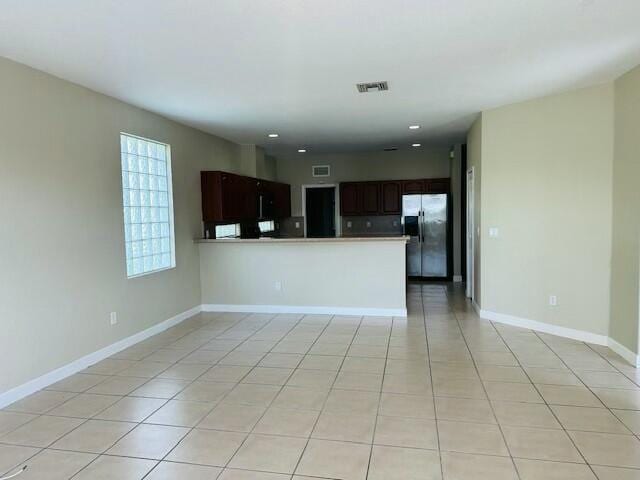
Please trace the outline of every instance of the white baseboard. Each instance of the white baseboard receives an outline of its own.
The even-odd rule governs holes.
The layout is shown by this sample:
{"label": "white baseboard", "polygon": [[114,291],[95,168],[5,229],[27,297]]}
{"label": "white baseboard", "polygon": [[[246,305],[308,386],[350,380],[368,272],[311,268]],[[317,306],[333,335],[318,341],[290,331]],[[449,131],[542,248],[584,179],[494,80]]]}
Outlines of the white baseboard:
{"label": "white baseboard", "polygon": [[633,352],[626,347],[610,337],[608,339],[608,347],[623,358],[632,365],[636,367],[636,368],[640,368],[640,355]]}
{"label": "white baseboard", "polygon": [[66,365],[0,394],[0,409],[53,384],[123,350],[152,336],[162,332],[201,312],[201,306],[199,305],[142,331],[80,358]]}
{"label": "white baseboard", "polygon": [[308,306],[276,305],[249,305],[227,304],[202,304],[202,311],[207,312],[232,312],[255,313],[269,313],[276,314],[280,313],[311,314],[346,315],[361,316],[366,316],[407,317],[407,312],[406,308],[367,308]]}
{"label": "white baseboard", "polygon": [[453,282],[456,283],[461,283],[462,281],[462,275],[454,275],[453,278]]}
{"label": "white baseboard", "polygon": [[518,317],[510,315],[493,312],[481,309],[479,314],[481,318],[495,322],[514,326],[537,331],[571,339],[599,345],[608,345],[608,337],[605,335],[601,335],[579,330],[549,324],[533,320]]}

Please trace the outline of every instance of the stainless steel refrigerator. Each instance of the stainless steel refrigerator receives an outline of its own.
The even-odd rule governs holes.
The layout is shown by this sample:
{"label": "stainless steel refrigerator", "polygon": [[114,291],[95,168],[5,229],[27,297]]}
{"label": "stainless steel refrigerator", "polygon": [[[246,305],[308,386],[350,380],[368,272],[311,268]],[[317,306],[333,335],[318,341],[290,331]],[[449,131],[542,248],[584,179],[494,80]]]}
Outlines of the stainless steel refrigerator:
{"label": "stainless steel refrigerator", "polygon": [[410,237],[407,247],[407,276],[442,278],[448,277],[448,194],[417,194],[415,195],[403,195],[402,200],[402,221],[404,229],[404,234]]}

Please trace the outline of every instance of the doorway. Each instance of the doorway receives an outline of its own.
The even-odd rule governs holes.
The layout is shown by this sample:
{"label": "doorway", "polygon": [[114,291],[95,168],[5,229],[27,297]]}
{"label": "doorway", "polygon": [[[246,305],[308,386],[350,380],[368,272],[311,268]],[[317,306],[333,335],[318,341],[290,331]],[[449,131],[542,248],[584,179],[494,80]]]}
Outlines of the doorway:
{"label": "doorway", "polygon": [[474,170],[472,166],[467,172],[466,185],[467,209],[466,214],[466,271],[467,275],[466,282],[466,296],[474,301],[475,294],[475,267],[474,263],[475,235],[474,236],[475,228],[474,205],[474,191],[475,187],[474,182]]}
{"label": "doorway", "polygon": [[304,190],[303,198],[305,206],[304,208],[306,236],[310,238],[324,238],[336,236],[336,218],[335,214],[336,208],[336,190],[335,186],[330,186],[316,187],[310,188],[308,185]]}

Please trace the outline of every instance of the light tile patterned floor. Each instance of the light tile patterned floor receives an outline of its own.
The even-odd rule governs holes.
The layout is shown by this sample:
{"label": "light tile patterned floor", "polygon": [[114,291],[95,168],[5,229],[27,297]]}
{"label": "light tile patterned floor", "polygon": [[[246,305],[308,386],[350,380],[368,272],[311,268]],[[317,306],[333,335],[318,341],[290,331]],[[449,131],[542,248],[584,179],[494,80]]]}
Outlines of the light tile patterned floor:
{"label": "light tile patterned floor", "polygon": [[30,467],[20,480],[98,479],[103,480],[277,480],[294,479],[395,480],[433,479],[460,480],[582,480],[640,480],[640,374],[607,349],[479,320],[457,285],[411,284],[408,295],[409,318],[393,318],[243,314],[202,314],[0,411],[0,474],[27,463]]}

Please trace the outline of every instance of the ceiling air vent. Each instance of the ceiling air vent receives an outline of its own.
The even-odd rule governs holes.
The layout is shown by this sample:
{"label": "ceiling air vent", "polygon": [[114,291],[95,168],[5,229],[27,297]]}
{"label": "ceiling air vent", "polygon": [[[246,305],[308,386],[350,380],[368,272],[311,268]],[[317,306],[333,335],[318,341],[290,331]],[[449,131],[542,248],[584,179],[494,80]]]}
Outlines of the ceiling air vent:
{"label": "ceiling air vent", "polygon": [[330,175],[330,166],[328,165],[319,165],[315,166],[312,166],[312,176],[315,177],[329,177]]}
{"label": "ceiling air vent", "polygon": [[379,81],[381,82],[359,83],[356,85],[359,92],[361,93],[365,93],[373,91],[385,91],[389,90],[388,83],[387,81]]}

